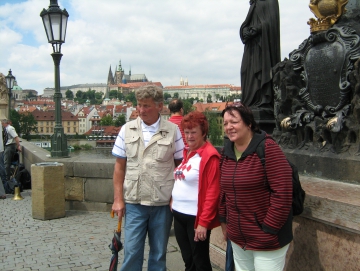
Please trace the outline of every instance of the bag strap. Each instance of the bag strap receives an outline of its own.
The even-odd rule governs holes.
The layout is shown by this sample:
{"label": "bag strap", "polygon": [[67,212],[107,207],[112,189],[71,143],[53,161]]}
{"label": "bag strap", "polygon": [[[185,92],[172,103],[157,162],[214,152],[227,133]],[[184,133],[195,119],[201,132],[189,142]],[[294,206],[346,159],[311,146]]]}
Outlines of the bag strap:
{"label": "bag strap", "polygon": [[272,139],[275,141],[271,136],[266,135],[258,144],[256,148],[256,152],[258,156],[263,167],[264,171],[265,178],[264,185],[268,187],[269,191],[271,191],[271,189],[269,185],[266,171],[266,167],[265,150],[265,143],[266,139]]}

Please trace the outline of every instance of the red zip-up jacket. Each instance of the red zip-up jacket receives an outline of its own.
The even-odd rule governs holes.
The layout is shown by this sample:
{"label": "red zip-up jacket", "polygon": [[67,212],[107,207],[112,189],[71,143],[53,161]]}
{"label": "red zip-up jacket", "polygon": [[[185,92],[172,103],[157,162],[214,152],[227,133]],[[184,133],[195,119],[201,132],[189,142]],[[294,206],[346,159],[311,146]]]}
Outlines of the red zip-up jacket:
{"label": "red zip-up jacket", "polygon": [[[218,217],[218,212],[220,189],[220,170],[219,166],[220,156],[218,151],[213,147],[211,143],[205,141],[205,144],[195,151],[201,156],[199,171],[199,181],[198,204],[198,209],[194,226],[195,230],[199,224],[204,227],[210,230],[220,225]],[[185,160],[187,156],[188,149],[184,149],[184,154],[183,156]]]}
{"label": "red zip-up jacket", "polygon": [[229,141],[225,144],[221,163],[220,196],[219,213],[220,221],[227,223],[227,234],[229,239],[244,249],[249,250],[276,250],[291,242],[292,238],[292,214],[291,210],[292,200],[292,170],[279,146],[271,139],[266,139],[265,144],[265,155],[266,173],[268,180],[266,181],[264,169],[256,152],[256,148],[258,144],[265,136],[265,132],[261,131],[261,133],[255,133],[249,145],[237,162],[234,150],[234,143]]}

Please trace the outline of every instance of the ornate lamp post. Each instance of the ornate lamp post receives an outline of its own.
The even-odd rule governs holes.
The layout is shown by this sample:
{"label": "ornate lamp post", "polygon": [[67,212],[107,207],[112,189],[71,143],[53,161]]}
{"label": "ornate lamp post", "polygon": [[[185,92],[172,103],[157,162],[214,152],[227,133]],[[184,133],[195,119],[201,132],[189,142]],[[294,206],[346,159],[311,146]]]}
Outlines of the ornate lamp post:
{"label": "ornate lamp post", "polygon": [[53,58],[55,69],[55,92],[54,96],[55,108],[55,122],[54,133],[51,138],[51,157],[68,157],[67,139],[62,126],[61,107],[61,101],[62,95],[60,91],[60,63],[62,55],[61,52],[61,46],[65,41],[67,22],[69,15],[66,9],[62,10],[59,8],[57,0],[50,0],[50,5],[47,10],[43,9],[40,15],[42,18],[45,30],[48,40],[48,42],[52,44],[53,49],[53,53],[51,54]]}
{"label": "ornate lamp post", "polygon": [[14,85],[15,78],[12,74],[11,68],[7,76],[5,76],[6,80],[6,84],[8,89],[9,102],[8,109],[8,119],[10,119],[11,109],[11,99],[12,95],[11,91]]}

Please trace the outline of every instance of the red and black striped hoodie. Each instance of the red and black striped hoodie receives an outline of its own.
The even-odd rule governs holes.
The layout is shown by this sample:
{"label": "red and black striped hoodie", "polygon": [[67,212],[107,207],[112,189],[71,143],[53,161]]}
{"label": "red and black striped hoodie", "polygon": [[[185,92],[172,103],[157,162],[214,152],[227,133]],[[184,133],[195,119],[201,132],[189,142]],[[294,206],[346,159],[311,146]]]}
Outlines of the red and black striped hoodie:
{"label": "red and black striped hoodie", "polygon": [[276,142],[269,138],[265,140],[266,175],[268,180],[266,181],[264,169],[256,152],[256,148],[258,144],[267,134],[263,131],[255,133],[249,145],[242,155],[238,162],[234,152],[234,143],[229,141],[225,143],[221,166],[220,193],[219,213],[220,221],[227,224],[227,234],[229,239],[245,250],[276,250],[291,242],[293,238],[292,233],[292,214],[291,210],[292,198],[292,170],[288,163],[284,154]]}

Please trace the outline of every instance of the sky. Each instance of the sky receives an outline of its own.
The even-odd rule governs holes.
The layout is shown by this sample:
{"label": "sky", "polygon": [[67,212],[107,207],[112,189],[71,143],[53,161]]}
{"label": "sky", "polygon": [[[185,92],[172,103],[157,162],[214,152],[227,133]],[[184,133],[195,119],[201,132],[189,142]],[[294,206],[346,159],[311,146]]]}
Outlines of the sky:
{"label": "sky", "polygon": [[[247,14],[249,7],[249,0],[100,0],[58,0],[59,7],[68,11],[69,15],[66,38],[61,50],[63,55],[60,65],[60,86],[68,86],[76,84],[106,83],[110,66],[114,72],[120,60],[125,73],[145,74],[149,81],[160,82],[165,86],[178,86],[181,78],[188,79],[189,85],[204,84],[229,84],[240,86],[240,68],[244,47],[239,36],[239,29]],[[24,89],[33,89],[42,95],[44,88],[54,87],[54,64],[51,56],[52,48],[47,40],[40,13],[44,8],[48,9],[50,0],[0,0],[0,72],[7,75],[10,68],[19,86]],[[283,60],[311,34],[307,22],[313,15],[308,6],[310,0],[279,0],[281,36],[281,54]]]}

